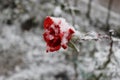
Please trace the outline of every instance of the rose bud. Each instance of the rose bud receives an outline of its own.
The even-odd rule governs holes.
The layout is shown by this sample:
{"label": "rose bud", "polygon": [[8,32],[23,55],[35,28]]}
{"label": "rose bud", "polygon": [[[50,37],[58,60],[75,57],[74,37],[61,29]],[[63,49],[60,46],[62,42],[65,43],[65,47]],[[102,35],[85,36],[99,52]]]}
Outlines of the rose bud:
{"label": "rose bud", "polygon": [[62,47],[64,49],[68,48],[67,47],[67,44],[71,38],[72,36],[75,32],[74,28],[69,24],[68,24],[64,18],[59,18],[47,16],[44,21],[44,25],[43,23],[44,27],[44,32],[43,36],[45,41],[47,45],[47,50],[45,51],[49,52],[53,52],[58,50]]}

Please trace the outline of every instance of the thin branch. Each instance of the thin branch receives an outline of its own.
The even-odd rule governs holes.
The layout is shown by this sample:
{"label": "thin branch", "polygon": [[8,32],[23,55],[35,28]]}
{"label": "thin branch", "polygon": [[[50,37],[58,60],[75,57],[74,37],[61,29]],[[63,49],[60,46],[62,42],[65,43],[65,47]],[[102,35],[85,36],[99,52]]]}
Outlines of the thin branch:
{"label": "thin branch", "polygon": [[88,5],[88,9],[86,15],[90,20],[91,9],[92,5],[92,0],[89,0]]}
{"label": "thin branch", "polygon": [[110,14],[112,6],[112,4],[113,0],[109,0],[108,7],[108,11],[106,21],[106,30],[110,30],[109,22],[111,14],[110,16]]}
{"label": "thin branch", "polygon": [[[113,39],[112,38],[113,30],[111,30],[109,31],[110,41],[110,46],[109,50],[108,59],[103,63],[102,67],[98,67],[98,70],[105,69],[111,61],[111,59],[113,52]],[[101,76],[102,78],[103,73],[100,73],[99,76],[96,77],[96,80],[100,80]]]}
{"label": "thin branch", "polygon": [[108,59],[107,58],[106,62],[104,62],[102,67],[98,68],[101,69],[105,69],[110,62],[111,61],[111,57],[113,53],[113,44],[112,33],[114,32],[110,31],[109,30],[110,42],[110,46],[109,50]]}

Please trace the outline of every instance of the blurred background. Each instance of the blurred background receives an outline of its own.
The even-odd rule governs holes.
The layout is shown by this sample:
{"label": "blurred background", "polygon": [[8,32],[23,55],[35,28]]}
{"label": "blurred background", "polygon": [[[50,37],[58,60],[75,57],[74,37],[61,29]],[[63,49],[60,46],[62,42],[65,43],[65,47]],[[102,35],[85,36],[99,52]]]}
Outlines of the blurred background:
{"label": "blurred background", "polygon": [[[120,69],[119,71],[120,65],[120,0],[0,0],[0,80],[120,80]],[[43,39],[42,35],[44,30],[43,29],[43,21],[46,16],[62,17],[66,19],[68,23],[69,23],[74,26],[76,30],[80,31],[81,33],[85,33],[94,31],[100,33],[109,35],[109,30],[113,29],[114,33],[113,37],[117,40],[113,42],[112,51],[111,53],[110,49],[110,40],[92,41],[84,41],[76,44],[80,52],[77,56],[76,60],[73,59],[73,57],[74,51],[69,48],[66,50],[61,49],[60,51],[51,53],[46,53],[46,45]],[[77,67],[73,64],[76,63]]]}

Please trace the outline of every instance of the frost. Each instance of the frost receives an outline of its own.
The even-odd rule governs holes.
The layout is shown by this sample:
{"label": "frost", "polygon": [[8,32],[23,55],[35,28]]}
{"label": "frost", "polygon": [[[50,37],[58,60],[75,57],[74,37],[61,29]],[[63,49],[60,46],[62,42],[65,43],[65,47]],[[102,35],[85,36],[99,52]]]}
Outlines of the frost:
{"label": "frost", "polygon": [[[72,7],[74,4],[75,0],[67,0],[70,2],[70,8],[67,6],[68,3],[64,0],[9,0],[10,1],[14,1],[18,4],[17,8],[13,9],[9,8],[2,10],[1,9],[0,18],[0,80],[56,80],[54,76],[60,73],[65,71],[68,76],[70,80],[75,80],[73,79],[75,72],[72,62],[67,59],[68,57],[72,57],[71,53],[75,53],[68,48],[65,52],[65,50],[60,50],[60,51],[48,54],[45,50],[45,43],[43,39],[43,25],[42,27],[44,17],[51,15],[64,17],[65,19],[59,17],[60,21],[58,19],[54,18],[55,24],[58,24],[61,22],[65,24],[60,24],[62,26],[61,31],[65,31],[69,28],[73,29],[74,25],[73,27],[68,23],[73,23],[71,22],[75,19],[75,24],[79,25],[74,27],[77,28],[74,35],[79,37],[80,39],[87,38],[85,39],[90,39],[97,38],[97,34],[98,32],[102,33],[101,28],[105,27],[102,25],[106,22],[106,17],[107,9],[102,6],[99,5],[99,3],[95,3],[93,2],[98,0],[93,0],[92,6],[91,17],[93,21],[93,22],[98,23],[98,25],[103,27],[98,28],[96,25],[91,25],[85,15],[87,10],[87,8],[88,0],[78,0],[78,5]],[[81,51],[78,57],[79,59],[78,64],[79,66],[77,70],[79,74],[79,79],[77,80],[88,80],[85,78],[92,74],[96,71],[97,73],[96,68],[103,64],[103,62],[107,60],[107,57],[109,53],[109,49],[110,43],[109,45],[110,40],[105,40],[95,41],[89,40],[91,41],[84,41],[79,44],[77,42],[76,45],[81,46],[77,48]],[[111,62],[108,66],[105,75],[107,75],[111,74],[108,79],[101,78],[101,79],[106,80],[120,80],[120,74],[119,70],[120,66],[120,39],[115,37],[112,37],[113,41],[114,41],[113,48],[113,53],[114,53],[112,57]],[[22,32],[20,28],[21,22],[23,22],[27,19],[32,16],[36,17],[39,24],[37,28],[32,29],[29,31]],[[111,28],[116,29],[118,29],[120,24],[120,15],[115,13],[111,11],[111,18],[110,22]],[[76,14],[73,20],[73,18],[70,12],[69,13],[71,7],[75,9]],[[6,25],[6,21],[9,20],[9,19],[16,23],[10,26]],[[6,2],[7,0],[1,0],[0,7],[2,9],[2,2],[5,1],[5,5],[5,7],[8,2]],[[62,42],[66,44],[66,36],[69,34],[65,34]],[[56,4],[56,2],[54,1],[56,1],[61,4]],[[51,36],[47,36],[52,39],[53,37]],[[77,7],[78,11],[77,13],[76,9]],[[87,78],[91,80],[93,79],[89,78]],[[9,4],[10,6],[13,4]],[[113,71],[114,70],[118,70],[117,71]],[[97,75],[99,74],[98,72]]]}
{"label": "frost", "polygon": [[[65,19],[60,17],[59,18],[57,17],[52,17],[52,21],[53,20],[55,25],[59,25],[60,26],[60,30],[63,34],[64,32],[63,38],[61,44],[62,45],[66,44],[68,42],[67,37],[69,34],[68,30],[71,29],[74,31],[76,30],[68,23],[67,23]],[[50,26],[54,28],[52,29],[55,29],[54,26],[52,25]],[[56,31],[57,30],[55,30],[55,31]]]}
{"label": "frost", "polygon": [[68,33],[65,33],[61,42],[61,45],[63,45],[67,43],[69,41],[67,39]]}
{"label": "frost", "polygon": [[55,24],[60,26],[60,31],[65,32],[71,28],[71,29],[75,31],[73,27],[71,26],[73,25],[68,24],[64,18],[58,17],[60,18],[56,17],[52,17],[52,18],[55,23]]}
{"label": "frost", "polygon": [[119,60],[120,58],[120,49],[117,49],[117,51],[115,51],[115,55]]}

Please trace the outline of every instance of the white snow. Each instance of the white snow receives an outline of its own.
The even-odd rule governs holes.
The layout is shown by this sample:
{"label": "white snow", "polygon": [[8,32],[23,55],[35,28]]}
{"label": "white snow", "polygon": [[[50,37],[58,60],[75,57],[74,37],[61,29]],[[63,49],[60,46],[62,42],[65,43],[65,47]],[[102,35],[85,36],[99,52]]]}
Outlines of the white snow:
{"label": "white snow", "polygon": [[60,16],[62,13],[61,7],[60,6],[56,6],[53,13],[55,17],[56,16]]}
{"label": "white snow", "polygon": [[[55,25],[59,25],[61,33],[64,33],[64,35],[61,42],[61,45],[66,44],[68,42],[67,37],[69,34],[68,30],[71,29],[75,32],[75,29],[71,26],[73,25],[70,25],[64,18],[58,17],[60,18],[56,17],[51,17],[54,22]],[[54,28],[52,29],[55,29],[54,26],[52,25],[50,26]],[[55,30],[55,31],[56,31],[57,30]]]}
{"label": "white snow", "polygon": [[[0,75],[0,80],[55,80],[54,76],[59,73],[67,70],[67,74],[70,79],[71,80],[74,75],[75,71],[73,67],[72,62],[67,60],[66,56],[63,54],[67,54],[71,59],[73,53],[68,47],[68,50],[61,50],[57,52],[51,53],[46,53],[45,50],[45,43],[42,36],[43,32],[42,28],[36,29],[31,29],[33,30],[23,32],[16,29],[21,26],[14,25],[16,26],[10,26],[2,25],[3,21],[7,19],[7,18],[6,14],[11,15],[9,10],[8,9],[6,13],[4,10],[4,12],[0,14],[0,43],[0,73],[2,74],[2,70],[7,69],[5,70],[11,74],[7,76],[3,75]],[[82,78],[77,80],[86,80],[86,76],[87,77],[96,71],[95,68],[102,64],[107,58],[107,57],[109,53],[109,49],[110,45],[109,44],[109,40],[106,40],[102,41],[86,41],[81,43],[81,45],[79,44],[75,44],[79,46],[78,48],[81,51],[78,57],[79,59],[79,65],[78,67],[79,77]],[[28,13],[22,14],[20,18],[18,16],[15,22],[17,22],[17,20],[20,25],[21,23],[20,19],[21,20],[25,21],[24,20],[30,16],[36,16],[41,23],[42,23],[42,19],[47,15],[51,15],[51,14],[64,17],[66,19],[60,18],[59,18],[64,24],[65,25],[61,24],[63,26],[60,31],[65,31],[72,26],[66,22],[68,21],[69,23],[73,21],[72,20],[71,14],[67,13],[63,10],[61,14],[60,10],[60,6],[56,6],[52,4],[54,1],[50,3],[45,2],[49,0],[42,0],[42,1],[38,1],[38,3],[33,3],[32,8],[33,11],[30,11],[30,15],[28,17]],[[91,26],[88,21],[85,17],[85,12],[87,9],[87,4],[88,0],[79,0],[80,2],[78,4],[81,14],[77,14],[75,15],[76,23],[78,26],[77,28],[78,32],[76,30],[74,35],[78,35],[81,39],[87,32],[90,32],[89,35],[90,33],[91,38],[97,35],[93,32],[91,32],[91,31],[94,27],[93,31],[96,31],[95,27]],[[107,79],[110,80],[120,80],[119,74],[120,52],[120,39],[112,37],[114,41],[113,50],[114,54],[113,54],[111,63],[109,65],[109,69],[107,69],[108,74],[105,75],[112,74],[110,73],[112,69],[116,69],[119,71],[113,71],[112,76],[110,75],[111,79]],[[99,19],[103,22],[105,21],[106,17],[106,9],[93,2],[91,16],[94,20]],[[113,27],[115,27],[114,25],[119,25],[120,18],[118,14],[113,14],[115,13],[111,12],[111,18],[110,23],[114,24]],[[12,63],[16,61],[20,58],[23,60],[22,65],[23,66],[20,66],[18,61],[17,64]],[[32,5],[28,3],[24,5],[29,7],[30,9]],[[63,42],[67,43],[65,38],[69,34],[65,34],[65,36]],[[55,19],[55,24],[59,23],[59,19]],[[53,10],[54,11],[59,13],[59,15],[55,14],[54,14]],[[1,70],[1,65],[5,67]],[[40,5],[40,2],[41,2],[44,1],[43,4]],[[114,55],[116,60],[118,60],[118,62],[114,60]],[[90,39],[89,36],[85,38]],[[47,36],[50,37],[52,40],[52,36]],[[80,31],[84,31],[79,33],[79,32]],[[10,70],[12,73],[8,71]],[[25,0],[20,3],[24,2]],[[85,33],[82,32],[86,31]],[[8,64],[5,63],[8,62]]]}
{"label": "white snow", "polygon": [[60,30],[61,32],[65,32],[71,28],[71,29],[75,31],[73,27],[71,26],[73,25],[71,25],[67,22],[66,21],[64,18],[58,17],[51,17],[54,22],[55,25],[59,25],[60,26]]}

